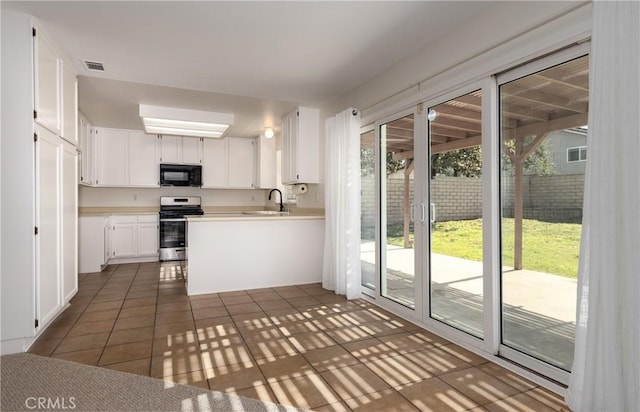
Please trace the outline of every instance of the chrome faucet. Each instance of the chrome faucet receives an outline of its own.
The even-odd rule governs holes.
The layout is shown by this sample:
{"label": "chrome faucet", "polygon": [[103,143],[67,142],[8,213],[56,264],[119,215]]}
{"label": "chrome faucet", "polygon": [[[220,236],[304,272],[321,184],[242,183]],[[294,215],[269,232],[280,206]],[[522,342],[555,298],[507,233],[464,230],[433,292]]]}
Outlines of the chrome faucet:
{"label": "chrome faucet", "polygon": [[272,189],[269,193],[268,199],[271,200],[271,196],[274,191],[277,191],[280,195],[280,202],[279,206],[280,208],[280,212],[284,212],[283,197],[282,192],[278,189]]}

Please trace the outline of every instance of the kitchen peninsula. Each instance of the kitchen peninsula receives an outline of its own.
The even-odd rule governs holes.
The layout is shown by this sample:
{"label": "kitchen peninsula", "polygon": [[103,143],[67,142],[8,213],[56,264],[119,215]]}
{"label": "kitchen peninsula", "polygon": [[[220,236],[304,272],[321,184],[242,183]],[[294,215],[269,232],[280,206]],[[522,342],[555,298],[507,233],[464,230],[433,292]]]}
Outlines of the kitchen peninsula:
{"label": "kitchen peninsula", "polygon": [[203,216],[187,218],[188,259],[187,293],[193,295],[320,282],[322,275],[322,260],[324,244],[324,215],[299,215],[226,213],[228,214],[207,214]]}

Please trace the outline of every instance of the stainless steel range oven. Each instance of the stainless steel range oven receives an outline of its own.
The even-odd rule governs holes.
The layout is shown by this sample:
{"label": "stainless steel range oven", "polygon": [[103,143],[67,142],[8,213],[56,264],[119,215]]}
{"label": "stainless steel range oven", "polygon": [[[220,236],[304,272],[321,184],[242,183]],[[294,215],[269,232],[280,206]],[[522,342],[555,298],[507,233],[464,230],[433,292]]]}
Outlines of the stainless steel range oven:
{"label": "stainless steel range oven", "polygon": [[187,241],[186,240],[186,216],[191,215],[201,215],[204,213],[201,207],[201,197],[161,197],[160,202],[159,227],[160,261],[184,260],[186,256]]}

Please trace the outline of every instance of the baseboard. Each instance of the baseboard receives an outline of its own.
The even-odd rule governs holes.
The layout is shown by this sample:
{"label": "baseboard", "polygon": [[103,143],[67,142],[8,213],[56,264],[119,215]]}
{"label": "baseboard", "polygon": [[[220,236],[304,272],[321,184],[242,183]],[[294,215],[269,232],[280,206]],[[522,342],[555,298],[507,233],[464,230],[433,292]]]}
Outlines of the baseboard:
{"label": "baseboard", "polygon": [[159,258],[158,254],[153,256],[138,257],[126,258],[111,258],[107,263],[108,265],[117,264],[135,263],[158,262]]}
{"label": "baseboard", "polygon": [[4,355],[17,353],[21,353],[25,352],[32,343],[34,339],[32,338],[19,338],[13,339],[0,341],[0,355]]}

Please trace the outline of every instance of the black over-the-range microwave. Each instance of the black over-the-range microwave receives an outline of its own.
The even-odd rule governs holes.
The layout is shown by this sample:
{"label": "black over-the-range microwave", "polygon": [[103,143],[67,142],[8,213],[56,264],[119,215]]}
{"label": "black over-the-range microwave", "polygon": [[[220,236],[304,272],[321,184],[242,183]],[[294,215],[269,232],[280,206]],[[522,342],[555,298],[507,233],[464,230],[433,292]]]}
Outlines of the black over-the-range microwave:
{"label": "black over-the-range microwave", "polygon": [[187,165],[165,164],[160,164],[160,186],[182,186],[201,187],[202,183],[202,166],[198,165]]}

